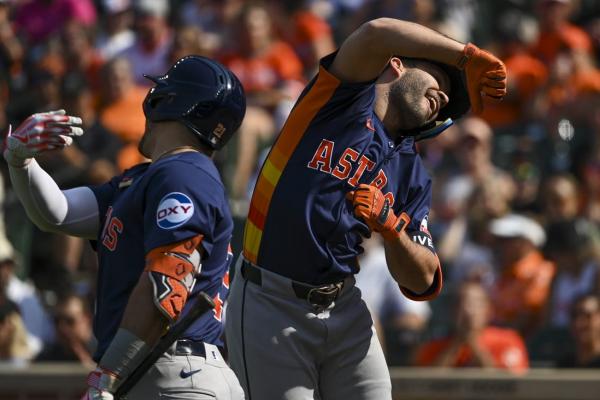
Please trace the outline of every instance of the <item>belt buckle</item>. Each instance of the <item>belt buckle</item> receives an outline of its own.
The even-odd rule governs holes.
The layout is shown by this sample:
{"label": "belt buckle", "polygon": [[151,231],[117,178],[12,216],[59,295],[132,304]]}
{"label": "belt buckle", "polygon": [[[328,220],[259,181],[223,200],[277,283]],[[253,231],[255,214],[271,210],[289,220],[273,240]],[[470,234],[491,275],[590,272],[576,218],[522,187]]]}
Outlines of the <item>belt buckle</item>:
{"label": "belt buckle", "polygon": [[184,339],[182,339],[175,342],[175,354],[178,355],[191,355],[193,351],[192,347],[192,343],[188,340]]}
{"label": "belt buckle", "polygon": [[[328,285],[319,287],[311,288],[308,293],[306,299],[311,306],[319,313],[328,307],[335,301],[339,294],[343,286],[343,282]],[[311,301],[311,299],[314,294],[319,295],[323,297],[324,302],[320,302],[316,299]]]}

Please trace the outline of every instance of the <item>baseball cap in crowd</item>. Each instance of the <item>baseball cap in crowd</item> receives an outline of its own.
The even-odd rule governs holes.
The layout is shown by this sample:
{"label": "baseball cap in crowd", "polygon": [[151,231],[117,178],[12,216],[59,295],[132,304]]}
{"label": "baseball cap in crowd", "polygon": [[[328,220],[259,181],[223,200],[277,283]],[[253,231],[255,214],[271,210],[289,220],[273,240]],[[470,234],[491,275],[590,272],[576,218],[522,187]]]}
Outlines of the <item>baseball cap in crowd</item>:
{"label": "baseball cap in crowd", "polygon": [[131,0],[102,0],[102,4],[107,13],[112,14],[117,14],[127,10],[131,8],[132,4],[131,5]]}
{"label": "baseball cap in crowd", "polygon": [[548,239],[545,246],[546,252],[571,252],[584,248],[589,245],[592,241],[594,233],[594,228],[591,222],[581,219],[573,219],[554,222],[549,225],[546,230]]}
{"label": "baseball cap in crowd", "polygon": [[134,10],[138,13],[146,15],[149,15],[161,17],[167,17],[169,13],[170,9],[168,0],[135,0],[134,6]]}
{"label": "baseball cap in crowd", "polygon": [[541,225],[531,218],[516,214],[509,214],[505,216],[491,221],[489,228],[490,232],[495,236],[501,238],[522,238],[528,240],[537,247],[543,246],[546,240],[546,235]]}

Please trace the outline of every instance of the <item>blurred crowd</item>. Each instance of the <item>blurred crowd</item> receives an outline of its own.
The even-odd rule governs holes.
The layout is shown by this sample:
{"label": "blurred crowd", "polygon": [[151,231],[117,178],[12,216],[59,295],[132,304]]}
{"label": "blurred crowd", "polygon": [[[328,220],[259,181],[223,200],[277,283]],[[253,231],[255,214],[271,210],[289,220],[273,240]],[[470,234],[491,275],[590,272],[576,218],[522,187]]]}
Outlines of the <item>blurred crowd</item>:
{"label": "blurred crowd", "polygon": [[[257,171],[302,88],[316,72],[318,60],[336,49],[346,36],[367,20],[384,16],[416,21],[463,42],[470,41],[499,55],[508,67],[509,95],[501,102],[488,101],[483,114],[467,116],[436,139],[417,143],[434,181],[434,197],[428,224],[443,267],[445,287],[441,296],[425,304],[405,299],[387,272],[382,244],[375,239],[367,240],[357,280],[372,314],[390,365],[502,368],[519,374],[533,367],[600,367],[600,2],[591,0],[269,0],[0,0],[0,129],[3,133],[32,113],[63,108],[82,117],[85,133],[67,150],[48,154],[38,160],[63,188],[100,183],[144,159],[136,150],[145,125],[141,104],[151,83],[144,75],[162,75],[175,60],[190,53],[216,58],[231,68],[244,84],[248,100],[247,115],[233,143],[215,159],[226,184],[236,222],[233,250],[239,251],[248,202]],[[41,232],[30,223],[11,188],[4,162],[0,162],[0,351],[0,362],[22,365],[40,361],[76,361],[90,367],[94,341],[91,331],[96,265],[94,253],[85,240]]]}

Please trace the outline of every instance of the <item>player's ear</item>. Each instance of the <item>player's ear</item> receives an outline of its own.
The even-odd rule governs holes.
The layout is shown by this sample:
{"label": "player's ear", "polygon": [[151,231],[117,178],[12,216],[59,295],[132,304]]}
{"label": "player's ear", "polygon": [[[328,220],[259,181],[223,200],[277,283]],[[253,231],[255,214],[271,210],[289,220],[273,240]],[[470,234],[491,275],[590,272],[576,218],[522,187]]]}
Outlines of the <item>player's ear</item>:
{"label": "player's ear", "polygon": [[390,59],[389,64],[389,68],[393,74],[397,77],[397,76],[401,75],[405,68],[404,64],[403,64],[401,59],[398,57],[394,56]]}

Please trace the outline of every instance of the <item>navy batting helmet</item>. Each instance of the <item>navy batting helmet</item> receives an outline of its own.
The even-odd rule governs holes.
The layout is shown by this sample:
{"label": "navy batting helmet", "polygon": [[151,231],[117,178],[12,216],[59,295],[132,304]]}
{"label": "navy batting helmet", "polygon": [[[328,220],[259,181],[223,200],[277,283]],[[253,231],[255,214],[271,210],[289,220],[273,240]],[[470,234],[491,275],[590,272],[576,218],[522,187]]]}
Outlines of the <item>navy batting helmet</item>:
{"label": "navy batting helmet", "polygon": [[179,121],[188,127],[200,140],[211,148],[217,150],[222,148],[240,126],[245,114],[246,102],[242,85],[235,75],[220,63],[205,57],[190,55],[179,60],[162,76],[145,76],[156,84],[148,93],[143,104],[144,113],[147,119],[154,122],[167,121]]}

